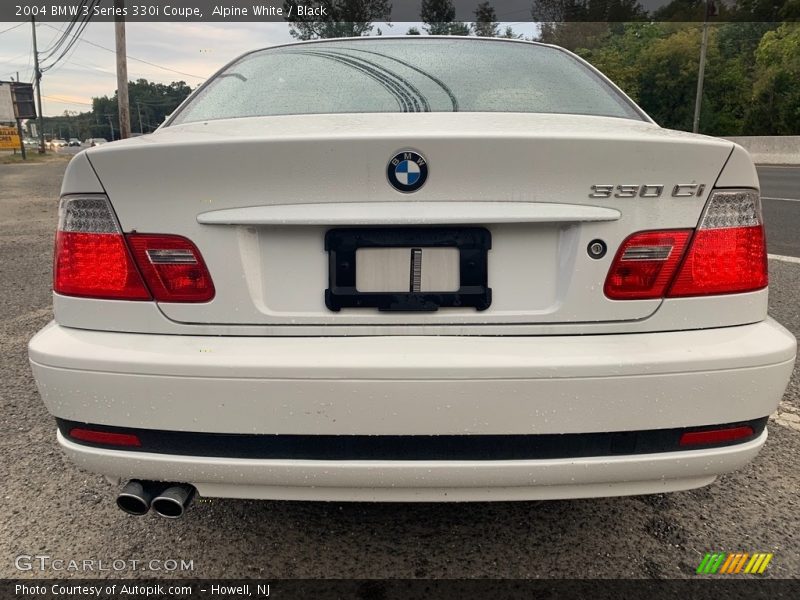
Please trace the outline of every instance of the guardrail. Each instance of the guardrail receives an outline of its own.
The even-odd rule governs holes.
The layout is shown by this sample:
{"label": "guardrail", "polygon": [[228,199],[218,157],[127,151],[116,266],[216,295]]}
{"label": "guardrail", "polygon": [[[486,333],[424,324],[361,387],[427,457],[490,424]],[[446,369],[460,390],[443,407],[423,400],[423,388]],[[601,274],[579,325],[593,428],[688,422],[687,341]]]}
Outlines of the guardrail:
{"label": "guardrail", "polygon": [[800,165],[800,136],[740,136],[724,138],[743,146],[750,154],[756,164],[793,165]]}

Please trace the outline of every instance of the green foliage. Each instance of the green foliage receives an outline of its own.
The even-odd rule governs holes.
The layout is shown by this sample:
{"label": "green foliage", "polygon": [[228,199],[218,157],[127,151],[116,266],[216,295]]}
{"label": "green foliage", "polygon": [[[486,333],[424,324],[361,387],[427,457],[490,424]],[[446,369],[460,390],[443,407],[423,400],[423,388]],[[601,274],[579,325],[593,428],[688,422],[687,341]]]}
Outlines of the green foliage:
{"label": "green foliage", "polygon": [[490,1],[485,1],[478,4],[475,11],[475,21],[473,25],[473,30],[476,36],[485,37],[497,37],[499,34],[499,24],[497,21],[496,11]]}
{"label": "green foliage", "polygon": [[[700,123],[700,132],[712,135],[760,135],[800,133],[800,25],[793,23],[776,24],[733,21],[710,25]],[[613,80],[663,127],[691,130],[698,73],[702,23],[654,23],[558,23],[542,30],[543,38],[567,44]],[[696,3],[682,0],[668,5],[678,15],[681,7],[690,10]]]}
{"label": "green foliage", "polygon": [[470,26],[462,22],[455,21],[455,16],[456,12],[453,0],[422,0],[420,16],[425,25],[424,30],[431,35],[469,35],[470,31]]}
{"label": "green foliage", "polygon": [[531,12],[534,21],[552,23],[569,21],[602,22],[637,21],[645,18],[646,12],[638,0],[533,0]]}
{"label": "green foliage", "polygon": [[426,32],[432,35],[448,35],[452,24],[455,18],[455,7],[452,0],[422,0],[420,16],[425,25]]}
{"label": "green foliage", "polygon": [[746,116],[744,129],[746,133],[758,132],[765,135],[795,135],[800,132],[800,26],[796,23],[784,23],[776,30],[765,33],[755,51],[755,79],[753,85],[752,102]]}
{"label": "green foliage", "polygon": [[[191,88],[183,81],[167,84],[153,83],[143,79],[139,79],[135,82],[129,82],[129,102],[131,117],[131,132],[149,133],[159,126],[170,113],[191,93]],[[107,137],[110,133],[108,122],[108,115],[112,118],[116,135],[119,131],[117,96],[112,97],[105,96],[93,99],[93,111],[96,123],[103,128],[105,133],[102,137]],[[141,113],[141,123],[138,121]]]}
{"label": "green foliage", "polygon": [[[285,0],[283,6],[287,14],[291,14],[292,18],[287,18],[290,24],[290,34],[295,38],[301,40],[308,40],[322,38],[353,37],[368,35],[374,30],[374,21],[389,22],[391,13],[391,5],[390,0],[318,0],[314,3],[310,3],[303,0]],[[298,5],[307,6],[314,4],[322,8],[327,16],[323,18],[315,16],[298,16]]]}
{"label": "green foliage", "polygon": [[[131,132],[149,133],[159,126],[164,120],[191,92],[191,88],[183,81],[164,84],[150,82],[144,79],[140,79],[135,82],[129,82],[129,100],[131,116]],[[113,97],[106,96],[93,98],[91,111],[78,114],[65,112],[64,116],[54,117],[46,117],[42,120],[46,136],[67,138],[74,137],[83,140],[92,137],[101,137],[111,140],[111,128],[113,124],[115,140],[120,134],[116,93]],[[139,120],[141,113],[141,127]]]}

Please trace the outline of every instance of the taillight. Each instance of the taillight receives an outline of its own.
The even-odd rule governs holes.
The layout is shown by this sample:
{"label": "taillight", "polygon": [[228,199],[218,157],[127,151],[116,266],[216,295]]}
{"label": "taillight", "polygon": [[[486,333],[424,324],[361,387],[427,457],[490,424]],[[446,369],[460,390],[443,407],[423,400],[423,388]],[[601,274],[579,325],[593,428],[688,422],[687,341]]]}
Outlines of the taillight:
{"label": "taillight", "polygon": [[644,299],[662,298],[673,277],[682,257],[692,230],[649,231],[636,233],[627,238],[620,247],[609,271],[604,287],[604,291],[607,297],[617,300]]}
{"label": "taillight", "polygon": [[604,287],[605,296],[615,300],[651,299],[748,292],[764,288],[768,282],[766,249],[759,193],[755,190],[717,190],[712,193],[696,230],[645,231],[631,235],[622,244],[610,268]]}
{"label": "taillight", "polygon": [[66,196],[61,199],[59,207],[59,219],[54,258],[54,291],[59,294],[104,299],[150,300],[151,296],[134,264],[107,198],[101,194],[80,196]]}
{"label": "taillight", "polygon": [[188,239],[173,235],[137,234],[123,235],[106,195],[70,195],[62,198],[59,207],[59,222],[56,240],[54,263],[54,291],[58,294],[103,299],[136,300],[155,300],[165,302],[206,302],[214,297],[215,291],[210,275],[197,248]]}
{"label": "taillight", "polygon": [[768,283],[767,256],[759,193],[755,190],[719,190],[712,193],[684,261],[667,295],[671,297],[693,296],[747,292],[765,288]]}
{"label": "taillight", "polygon": [[193,243],[185,238],[173,235],[141,234],[127,234],[127,239],[137,264],[149,288],[158,302],[207,302],[215,296],[215,290],[212,280],[200,253]]}

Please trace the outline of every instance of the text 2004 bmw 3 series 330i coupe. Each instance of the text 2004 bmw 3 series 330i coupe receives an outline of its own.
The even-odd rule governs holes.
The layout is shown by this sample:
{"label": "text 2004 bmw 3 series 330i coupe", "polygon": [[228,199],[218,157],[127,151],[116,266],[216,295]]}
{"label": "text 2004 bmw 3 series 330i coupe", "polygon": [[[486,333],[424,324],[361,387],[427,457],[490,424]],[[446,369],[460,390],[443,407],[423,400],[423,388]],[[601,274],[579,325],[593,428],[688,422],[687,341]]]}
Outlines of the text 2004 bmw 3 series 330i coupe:
{"label": "text 2004 bmw 3 series 330i coupe", "polygon": [[73,158],[63,181],[55,255],[54,318],[30,343],[30,359],[42,397],[57,421],[59,443],[78,466],[129,484],[118,501],[128,511],[179,515],[192,495],[248,498],[412,501],[572,498],[674,491],[701,486],[753,459],[767,439],[766,422],[785,390],[796,355],[796,339],[767,315],[767,263],[757,175],[745,150],[728,141],[662,129],[595,69],[561,48],[523,42],[443,38],[365,38],[295,44],[252,52],[232,62],[190,97],[155,134],[87,150]]}

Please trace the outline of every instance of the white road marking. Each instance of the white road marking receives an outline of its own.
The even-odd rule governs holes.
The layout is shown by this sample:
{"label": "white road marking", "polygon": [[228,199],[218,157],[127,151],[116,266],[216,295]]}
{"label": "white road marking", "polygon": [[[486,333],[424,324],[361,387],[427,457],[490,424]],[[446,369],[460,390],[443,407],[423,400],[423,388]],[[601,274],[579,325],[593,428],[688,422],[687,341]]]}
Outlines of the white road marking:
{"label": "white road marking", "polygon": [[766,197],[762,196],[761,199],[764,200],[779,201],[800,202],[800,199],[792,198]]}
{"label": "white road marking", "polygon": [[791,263],[800,264],[800,257],[789,256],[781,255],[768,254],[768,258],[772,260],[776,260],[778,261]]}

